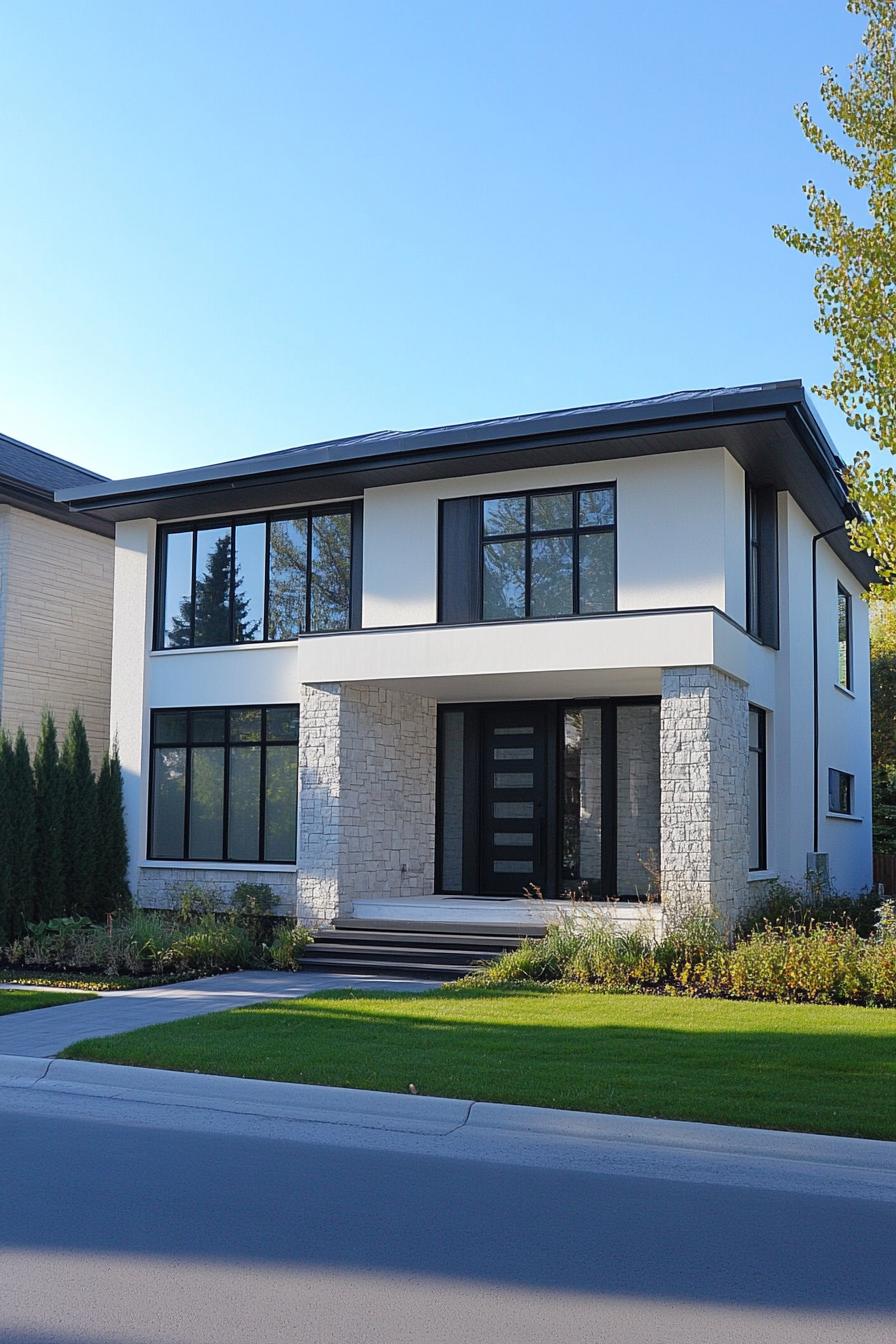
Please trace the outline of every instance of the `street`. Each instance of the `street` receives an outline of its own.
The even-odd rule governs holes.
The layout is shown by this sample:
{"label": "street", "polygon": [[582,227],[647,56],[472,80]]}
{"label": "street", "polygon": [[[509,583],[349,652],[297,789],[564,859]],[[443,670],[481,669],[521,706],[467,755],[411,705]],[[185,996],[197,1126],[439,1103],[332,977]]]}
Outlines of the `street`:
{"label": "street", "polygon": [[615,1344],[741,1344],[883,1344],[896,1334],[896,1204],[889,1198],[863,1200],[707,1181],[620,1176],[528,1156],[524,1140],[505,1139],[505,1157],[438,1154],[443,1139],[342,1130],[330,1125],[301,1126],[135,1105],[7,1090],[0,1096],[2,1269],[0,1273],[0,1341],[18,1344],[201,1344],[453,1341],[611,1341]]}

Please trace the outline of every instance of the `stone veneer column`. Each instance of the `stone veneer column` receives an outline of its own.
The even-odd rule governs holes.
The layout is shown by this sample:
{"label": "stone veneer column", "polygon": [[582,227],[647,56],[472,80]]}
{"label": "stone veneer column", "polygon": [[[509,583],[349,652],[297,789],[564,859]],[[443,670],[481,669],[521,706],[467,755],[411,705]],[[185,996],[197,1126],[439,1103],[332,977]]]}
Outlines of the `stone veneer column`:
{"label": "stone veneer column", "polygon": [[297,913],[302,922],[315,924],[349,911],[354,898],[373,897],[429,896],[433,893],[436,763],[436,700],[372,685],[332,684],[302,686],[300,694],[300,778]]}
{"label": "stone veneer column", "polygon": [[662,896],[668,906],[697,904],[715,911],[731,923],[746,902],[748,870],[748,703],[745,684],[712,667],[698,666],[663,669],[660,738]]}

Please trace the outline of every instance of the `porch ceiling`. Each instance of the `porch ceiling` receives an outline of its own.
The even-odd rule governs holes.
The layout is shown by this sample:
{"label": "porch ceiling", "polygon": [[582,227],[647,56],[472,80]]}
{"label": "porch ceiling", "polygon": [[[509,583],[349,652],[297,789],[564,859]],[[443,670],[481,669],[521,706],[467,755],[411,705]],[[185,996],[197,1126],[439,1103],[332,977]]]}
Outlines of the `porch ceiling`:
{"label": "porch ceiling", "polygon": [[534,671],[511,673],[475,673],[422,677],[371,679],[362,683],[398,688],[436,699],[441,702],[511,701],[638,696],[659,696],[661,689],[662,669],[640,667],[623,669],[556,671]]}

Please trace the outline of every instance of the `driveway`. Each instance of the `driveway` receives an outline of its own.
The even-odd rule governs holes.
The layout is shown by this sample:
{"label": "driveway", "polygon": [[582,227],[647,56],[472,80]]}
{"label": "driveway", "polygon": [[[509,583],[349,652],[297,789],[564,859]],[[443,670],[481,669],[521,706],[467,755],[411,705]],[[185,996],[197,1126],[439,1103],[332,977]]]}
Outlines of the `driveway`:
{"label": "driveway", "polygon": [[0,1055],[51,1057],[75,1042],[90,1037],[113,1035],[141,1027],[160,1024],[274,999],[302,997],[323,990],[351,988],[417,992],[434,989],[434,982],[385,977],[340,975],[317,972],[244,971],[140,990],[103,992],[96,999],[0,1017]]}

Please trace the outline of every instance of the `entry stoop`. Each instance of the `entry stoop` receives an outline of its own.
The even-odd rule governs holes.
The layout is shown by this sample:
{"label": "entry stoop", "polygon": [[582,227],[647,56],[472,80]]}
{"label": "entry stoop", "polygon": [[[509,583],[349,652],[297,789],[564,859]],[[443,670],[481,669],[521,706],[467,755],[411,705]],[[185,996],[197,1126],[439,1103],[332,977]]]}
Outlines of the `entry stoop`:
{"label": "entry stoop", "polygon": [[484,962],[494,961],[504,953],[517,948],[525,937],[542,937],[545,931],[545,925],[527,924],[523,926],[478,924],[473,928],[446,923],[436,924],[427,920],[366,920],[353,917],[335,919],[333,927],[320,930],[303,955],[303,968],[355,974],[398,976],[439,981],[456,980]]}

